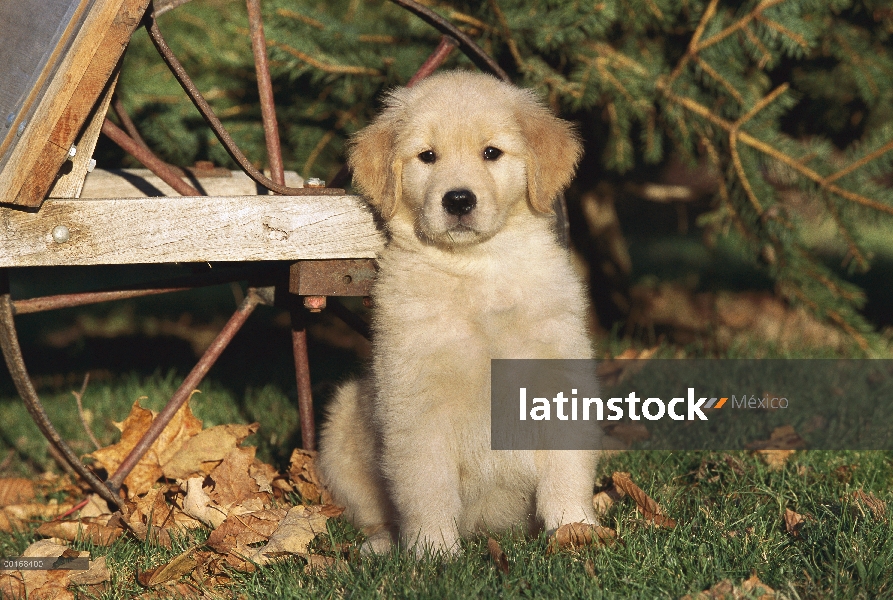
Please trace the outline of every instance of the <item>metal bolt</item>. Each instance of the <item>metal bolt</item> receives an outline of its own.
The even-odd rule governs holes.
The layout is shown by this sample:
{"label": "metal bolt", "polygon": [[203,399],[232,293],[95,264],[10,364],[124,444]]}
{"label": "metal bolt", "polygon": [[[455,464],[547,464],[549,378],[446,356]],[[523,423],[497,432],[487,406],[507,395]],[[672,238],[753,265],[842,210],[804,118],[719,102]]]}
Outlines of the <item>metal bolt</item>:
{"label": "metal bolt", "polygon": [[96,159],[90,159],[87,166],[87,170],[88,172],[92,172],[96,166],[97,162],[96,163]]}
{"label": "metal bolt", "polygon": [[343,284],[348,285],[352,283],[352,277],[349,275],[343,275],[342,280]]}
{"label": "metal bolt", "polygon": [[67,160],[72,161],[74,157],[75,157],[77,153],[77,149],[76,146],[72,145],[69,149],[67,157]]}
{"label": "metal bolt", "polygon": [[70,237],[70,231],[68,227],[64,225],[58,225],[52,229],[52,237],[55,242],[60,244],[69,241]]}
{"label": "metal bolt", "polygon": [[17,129],[17,136],[21,136],[23,133],[27,124],[27,120],[21,122]]}
{"label": "metal bolt", "polygon": [[15,117],[15,113],[10,113],[7,117],[5,121],[5,127],[7,128],[11,126],[14,121]]}
{"label": "metal bolt", "polygon": [[321,312],[326,306],[326,296],[305,296],[304,299],[304,305],[310,312],[315,313]]}
{"label": "metal bolt", "polygon": [[321,188],[325,187],[325,181],[318,178],[308,178],[305,182],[304,187],[315,188]]}

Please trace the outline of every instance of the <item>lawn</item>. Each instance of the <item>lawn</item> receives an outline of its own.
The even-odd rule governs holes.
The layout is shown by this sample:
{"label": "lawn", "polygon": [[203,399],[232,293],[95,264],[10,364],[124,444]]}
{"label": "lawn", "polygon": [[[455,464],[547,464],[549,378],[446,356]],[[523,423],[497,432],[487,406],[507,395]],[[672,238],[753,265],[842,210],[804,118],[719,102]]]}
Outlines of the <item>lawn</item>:
{"label": "lawn", "polygon": [[[609,488],[613,473],[626,473],[677,525],[660,527],[648,522],[631,497],[619,498],[605,510],[601,524],[616,531],[614,542],[555,550],[545,534],[535,537],[513,533],[492,536],[504,552],[506,562],[495,560],[485,535],[465,542],[460,557],[446,563],[435,557],[418,562],[401,553],[380,557],[361,556],[357,550],[364,537],[339,518],[328,519],[326,532],[310,543],[311,561],[330,564],[312,569],[306,556],[292,556],[249,572],[225,568],[225,575],[194,588],[183,587],[192,577],[149,588],[140,583],[139,574],[166,564],[185,551],[206,551],[209,529],[199,528],[173,536],[169,549],[125,534],[110,545],[96,545],[82,539],[68,544],[75,549],[89,551],[92,559],[105,556],[111,580],[98,586],[71,587],[78,597],[122,598],[153,594],[159,598],[202,589],[211,597],[289,598],[320,597],[652,597],[678,598],[710,590],[711,597],[759,597],[767,591],[757,580],[783,597],[893,597],[890,566],[893,562],[893,531],[888,513],[893,457],[890,452],[801,450],[773,463],[758,452],[628,451],[606,455],[597,468],[602,488]],[[120,436],[112,423],[123,421],[135,400],[158,411],[176,387],[194,355],[235,302],[232,289],[224,285],[204,291],[19,319],[26,356],[52,420],[80,455],[93,450],[71,392],[79,390],[84,372],[90,369],[91,381],[83,398],[86,422],[104,447]],[[257,457],[285,472],[292,449],[300,445],[286,321],[272,309],[262,309],[240,333],[193,398],[190,407],[206,428],[231,423],[260,423],[260,429],[243,444],[257,447]],[[60,472],[4,374],[0,404],[0,452],[5,453],[2,476],[39,479],[45,471]],[[323,406],[333,384],[359,371],[368,346],[324,314],[312,319],[311,365],[318,408]],[[38,536],[35,531],[44,519],[35,518],[0,536],[0,556],[20,555]],[[73,488],[43,486],[57,502],[77,502],[84,494]],[[704,356],[706,350],[663,344],[657,356]],[[616,338],[601,342],[605,356],[629,351],[630,341]],[[307,501],[294,491],[273,501],[285,507]],[[756,349],[749,346],[726,352],[728,356],[750,356]]]}

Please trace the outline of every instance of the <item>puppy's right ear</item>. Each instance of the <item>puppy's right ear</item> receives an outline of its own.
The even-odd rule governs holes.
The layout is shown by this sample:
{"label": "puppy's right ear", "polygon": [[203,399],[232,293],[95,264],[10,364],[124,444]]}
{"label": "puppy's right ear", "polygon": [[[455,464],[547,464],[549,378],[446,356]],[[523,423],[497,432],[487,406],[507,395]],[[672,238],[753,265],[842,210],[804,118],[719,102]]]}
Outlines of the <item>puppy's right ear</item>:
{"label": "puppy's right ear", "polygon": [[383,219],[389,220],[396,211],[402,192],[402,164],[396,155],[396,131],[402,110],[394,101],[391,95],[389,106],[366,127],[353,135],[348,148],[348,163],[353,173],[354,184],[367,199],[380,213]]}

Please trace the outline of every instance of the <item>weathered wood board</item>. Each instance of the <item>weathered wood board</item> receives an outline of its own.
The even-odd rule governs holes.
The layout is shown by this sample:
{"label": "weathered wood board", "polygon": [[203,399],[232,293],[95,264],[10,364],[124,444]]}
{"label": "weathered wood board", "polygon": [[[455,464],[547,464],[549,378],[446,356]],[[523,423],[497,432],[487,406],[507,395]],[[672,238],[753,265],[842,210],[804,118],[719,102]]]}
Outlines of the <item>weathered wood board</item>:
{"label": "weathered wood board", "polygon": [[[78,137],[75,144],[76,153],[74,157],[70,157],[70,171],[58,177],[49,192],[49,197],[62,198],[76,198],[80,196],[87,174],[92,170],[91,161],[95,167],[92,157],[96,147],[103,123],[114,93],[118,78],[117,74],[109,83],[103,95],[95,106],[87,124]],[[64,167],[60,172],[64,171]]]}
{"label": "weathered wood board", "polygon": [[[118,169],[112,170],[96,169],[87,175],[80,196],[82,198],[134,198],[150,196],[179,196],[176,191],[147,169]],[[212,176],[203,174],[197,177],[183,177],[184,180],[209,196],[252,196],[265,194],[267,190],[257,184],[242,171],[228,171],[216,168]],[[303,179],[293,171],[285,171],[285,184],[291,187],[303,187]]]}
{"label": "weathered wood board", "polygon": [[55,180],[57,173],[111,77],[132,33],[139,23],[149,0],[86,0],[76,1],[51,0],[55,10],[46,18],[50,28],[55,18],[62,32],[60,36],[36,39],[36,45],[12,44],[7,37],[18,38],[36,35],[27,24],[43,12],[43,2],[0,2],[6,19],[0,27],[0,45],[14,47],[10,69],[23,68],[26,73],[21,79],[26,92],[9,92],[14,112],[3,116],[2,124],[10,123],[0,145],[0,203],[35,207],[40,205]]}
{"label": "weathered wood board", "polygon": [[37,213],[0,207],[0,267],[235,261],[325,259],[336,258],[373,258],[384,245],[384,237],[376,227],[371,213],[361,198],[354,196],[262,196],[125,198],[109,199],[48,199]]}

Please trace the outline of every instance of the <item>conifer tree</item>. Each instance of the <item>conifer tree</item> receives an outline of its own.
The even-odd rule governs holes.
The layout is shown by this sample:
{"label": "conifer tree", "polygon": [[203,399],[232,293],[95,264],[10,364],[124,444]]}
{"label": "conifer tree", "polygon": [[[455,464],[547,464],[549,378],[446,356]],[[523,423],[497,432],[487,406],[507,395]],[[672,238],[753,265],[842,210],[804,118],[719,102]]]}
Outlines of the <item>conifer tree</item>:
{"label": "conifer tree", "polygon": [[[584,129],[588,149],[604,148],[599,159],[606,170],[624,175],[675,156],[719,173],[714,209],[700,216],[699,225],[729,240],[739,252],[769,273],[779,294],[847,332],[866,353],[879,338],[859,312],[865,294],[824,263],[804,239],[802,218],[784,200],[791,190],[814,199],[846,247],[849,271],[868,270],[871,259],[857,224],[878,219],[893,226],[893,9],[888,0],[613,0],[582,2],[567,0],[428,0],[423,2],[475,38],[522,85],[537,89],[559,112],[604,123],[609,139],[598,147]],[[345,140],[376,112],[381,91],[406,81],[436,45],[441,35],[406,11],[385,0],[265,0],[263,8],[287,166],[307,176],[330,177],[341,165]],[[262,165],[264,149],[244,4],[235,0],[197,0],[160,17],[160,23],[176,52],[248,155]],[[127,55],[120,92],[151,146],[169,161],[184,164],[204,157],[228,165],[227,158],[139,31]],[[467,59],[455,52],[445,66],[473,68]]]}

